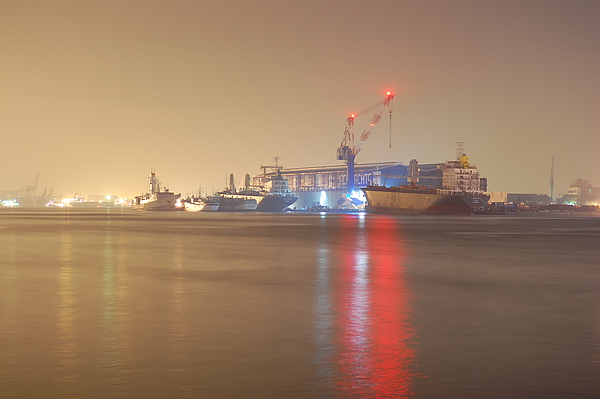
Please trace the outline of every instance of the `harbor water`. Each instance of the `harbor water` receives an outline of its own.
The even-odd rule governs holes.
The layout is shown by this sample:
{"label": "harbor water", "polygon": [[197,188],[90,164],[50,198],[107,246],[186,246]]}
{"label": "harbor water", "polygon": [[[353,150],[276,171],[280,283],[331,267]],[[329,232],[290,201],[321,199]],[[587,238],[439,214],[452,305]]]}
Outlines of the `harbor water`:
{"label": "harbor water", "polygon": [[600,217],[567,215],[414,217],[363,214],[135,212],[121,208],[78,210],[24,208],[0,210],[0,398],[517,398],[600,398]]}

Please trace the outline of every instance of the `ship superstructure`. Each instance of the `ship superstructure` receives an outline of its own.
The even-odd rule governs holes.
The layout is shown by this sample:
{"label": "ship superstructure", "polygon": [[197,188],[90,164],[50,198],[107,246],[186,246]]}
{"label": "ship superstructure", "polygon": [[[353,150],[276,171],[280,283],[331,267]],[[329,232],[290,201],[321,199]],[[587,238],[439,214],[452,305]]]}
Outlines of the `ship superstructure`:
{"label": "ship superstructure", "polygon": [[167,187],[161,188],[159,179],[155,171],[151,169],[151,172],[148,183],[149,183],[149,191],[139,196],[136,196],[131,206],[132,210],[157,211],[171,211],[184,210],[184,208],[180,201],[180,194],[176,194],[170,191]]}
{"label": "ship superstructure", "polygon": [[470,165],[468,156],[461,152],[455,161],[448,161],[438,167],[442,170],[442,190],[448,190],[451,192],[459,192],[482,193],[481,186],[481,179],[477,167]]}

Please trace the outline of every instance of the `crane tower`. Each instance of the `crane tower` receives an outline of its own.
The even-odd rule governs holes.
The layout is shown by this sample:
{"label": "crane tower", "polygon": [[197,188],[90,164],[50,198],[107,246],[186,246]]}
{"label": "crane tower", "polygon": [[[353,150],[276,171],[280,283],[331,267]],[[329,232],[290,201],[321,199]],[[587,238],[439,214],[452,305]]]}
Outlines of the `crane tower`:
{"label": "crane tower", "polygon": [[[354,191],[354,166],[355,158],[361,150],[363,145],[370,135],[374,127],[378,124],[382,117],[382,114],[387,107],[390,119],[390,129],[391,127],[392,103],[394,96],[392,92],[388,91],[385,98],[360,113],[351,114],[347,119],[347,124],[344,133],[343,139],[337,151],[338,160],[342,160],[346,162],[347,166],[347,193]],[[354,126],[355,118],[371,111],[375,111],[368,127],[362,133],[358,141],[355,141]]]}

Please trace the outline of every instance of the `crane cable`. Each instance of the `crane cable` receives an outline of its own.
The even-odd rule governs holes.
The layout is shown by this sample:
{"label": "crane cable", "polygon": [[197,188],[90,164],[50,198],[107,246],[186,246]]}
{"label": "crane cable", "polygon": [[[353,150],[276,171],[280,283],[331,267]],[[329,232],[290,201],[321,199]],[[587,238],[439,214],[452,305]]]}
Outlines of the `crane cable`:
{"label": "crane cable", "polygon": [[392,103],[393,99],[391,99],[389,105],[389,147],[391,150],[392,146]]}

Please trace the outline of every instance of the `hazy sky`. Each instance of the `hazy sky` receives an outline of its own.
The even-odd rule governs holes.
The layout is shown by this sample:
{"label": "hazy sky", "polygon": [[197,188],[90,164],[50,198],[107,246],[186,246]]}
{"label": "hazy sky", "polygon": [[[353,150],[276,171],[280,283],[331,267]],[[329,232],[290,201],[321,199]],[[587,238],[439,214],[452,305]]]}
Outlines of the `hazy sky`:
{"label": "hazy sky", "polygon": [[[144,192],[151,167],[173,191],[183,193],[224,188],[227,173],[234,173],[240,183],[245,173],[256,174],[277,155],[284,167],[335,165],[347,115],[364,109],[382,99],[386,90],[395,91],[392,148],[388,148],[388,123],[383,120],[357,157],[357,162],[399,161],[440,162],[455,158],[455,141],[463,141],[471,161],[489,181],[490,191],[549,193],[551,158],[555,156],[555,194],[565,193],[572,180],[581,177],[600,184],[600,1],[452,0],[344,0],[273,0],[183,1],[177,0],[55,1],[0,0],[0,129],[2,136],[0,190],[17,189],[28,184],[40,170],[40,189],[53,187],[55,195],[111,193],[129,197]],[[360,130],[365,122],[357,118],[356,127]]]}

